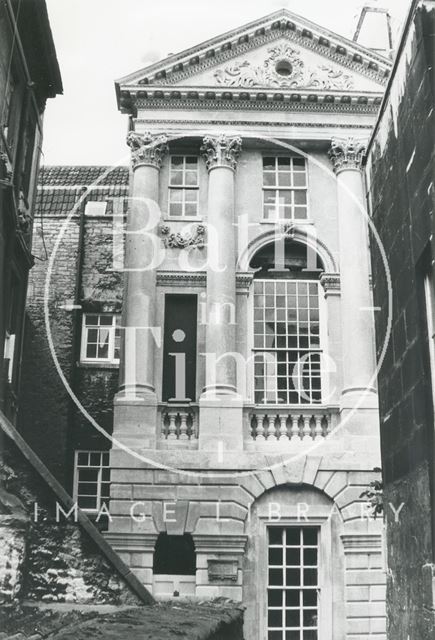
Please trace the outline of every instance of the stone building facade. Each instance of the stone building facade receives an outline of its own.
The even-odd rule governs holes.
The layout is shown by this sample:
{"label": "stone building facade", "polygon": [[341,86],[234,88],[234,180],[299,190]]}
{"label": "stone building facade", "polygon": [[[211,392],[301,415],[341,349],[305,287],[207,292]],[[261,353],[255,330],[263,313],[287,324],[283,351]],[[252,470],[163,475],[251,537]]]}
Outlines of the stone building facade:
{"label": "stone building facade", "polygon": [[[385,639],[385,576],[382,557],[382,523],[371,519],[363,494],[380,463],[373,316],[367,224],[361,163],[392,66],[387,58],[283,10],[134,73],[116,83],[120,110],[129,115],[130,169],[93,169],[96,178],[84,177],[85,168],[46,168],[39,194],[50,261],[33,274],[29,296],[28,348],[41,349],[45,377],[59,375],[49,357],[54,354],[69,391],[59,381],[51,395],[34,383],[20,426],[27,438],[44,439],[40,454],[72,490],[81,507],[94,517],[108,503],[106,539],[156,597],[230,598],[246,605],[245,634],[248,639]],[[115,206],[109,189],[123,184]],[[41,310],[44,304],[49,327],[47,340]],[[55,459],[59,447],[63,467]],[[30,363],[26,375],[35,378]]]}
{"label": "stone building facade", "polygon": [[62,84],[47,13],[45,1],[22,3],[16,0],[5,0],[0,7],[0,355],[0,409],[12,420],[16,419],[20,372],[22,333],[28,273],[33,263],[31,251],[34,200],[42,139],[42,118],[47,98],[52,98],[62,92]]}
{"label": "stone building facade", "polygon": [[[389,281],[379,251],[373,251],[374,304],[380,309],[376,314],[379,357],[383,350],[383,339],[387,326],[391,322],[391,337],[379,375],[382,462],[388,557],[387,603],[389,638],[396,640],[411,638],[433,639],[435,631],[435,565],[434,382],[435,363],[434,352],[434,198],[434,52],[435,2],[415,1],[412,5],[376,127],[369,146],[366,169],[370,213],[384,247],[389,269]],[[398,518],[389,504],[401,509]],[[390,314],[386,303],[391,294]]]}

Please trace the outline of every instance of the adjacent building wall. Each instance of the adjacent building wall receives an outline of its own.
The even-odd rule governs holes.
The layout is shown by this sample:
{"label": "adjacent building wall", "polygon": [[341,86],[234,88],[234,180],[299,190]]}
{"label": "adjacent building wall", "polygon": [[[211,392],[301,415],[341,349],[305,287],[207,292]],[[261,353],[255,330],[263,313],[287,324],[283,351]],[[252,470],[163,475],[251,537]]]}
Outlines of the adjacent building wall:
{"label": "adjacent building wall", "polygon": [[[434,119],[434,50],[435,2],[414,2],[400,48],[394,70],[369,151],[367,166],[368,195],[372,218],[387,256],[390,281],[385,272],[383,261],[376,242],[372,239],[372,257],[375,306],[379,307],[376,317],[379,357],[389,321],[387,299],[392,288],[391,338],[379,376],[379,387],[385,519],[387,524],[388,590],[387,603],[390,640],[425,639],[434,638],[435,591],[434,586],[434,421],[429,354],[429,341],[434,338],[428,334],[423,279],[431,272],[435,255],[431,243],[433,228],[435,136]],[[397,518],[390,505],[402,510]]]}

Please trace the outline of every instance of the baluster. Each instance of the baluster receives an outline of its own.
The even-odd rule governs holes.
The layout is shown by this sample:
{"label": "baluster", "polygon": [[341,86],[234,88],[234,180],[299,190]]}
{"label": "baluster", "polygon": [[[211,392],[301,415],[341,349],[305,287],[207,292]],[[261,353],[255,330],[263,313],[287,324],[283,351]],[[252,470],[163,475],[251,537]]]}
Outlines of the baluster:
{"label": "baluster", "polygon": [[288,441],[289,439],[287,432],[287,419],[288,415],[282,414],[279,416],[280,422],[279,435],[279,439],[284,441]]}
{"label": "baluster", "polygon": [[311,427],[310,422],[312,417],[308,415],[303,417],[304,424],[303,429],[303,440],[306,441],[311,439]]}
{"label": "baluster", "polygon": [[167,416],[167,412],[166,414],[163,410],[161,416],[161,439],[166,439],[168,431],[167,427],[165,423]]}
{"label": "baluster", "polygon": [[259,441],[263,441],[265,440],[264,431],[264,418],[265,416],[259,413],[256,417],[257,421],[256,434],[256,440]]}
{"label": "baluster", "polygon": [[182,440],[186,440],[188,439],[187,430],[187,420],[188,416],[187,412],[182,411],[181,413],[180,411],[180,432],[179,439]]}
{"label": "baluster", "polygon": [[192,440],[196,440],[198,436],[196,422],[196,416],[194,412],[192,412],[191,415],[191,428],[190,439]]}
{"label": "baluster", "polygon": [[267,439],[269,441],[275,441],[277,440],[276,433],[275,420],[275,416],[268,416],[268,429],[267,434],[268,432]]}
{"label": "baluster", "polygon": [[322,417],[323,416],[319,415],[315,417],[315,440],[317,441],[322,439],[323,438]]}
{"label": "baluster", "polygon": [[168,436],[168,440],[176,440],[177,438],[177,434],[176,421],[177,413],[175,412],[171,412],[167,415],[169,415],[169,425]]}
{"label": "baluster", "polygon": [[299,416],[297,415],[293,415],[292,417],[291,438],[293,440],[299,440],[299,435],[300,437],[299,430]]}

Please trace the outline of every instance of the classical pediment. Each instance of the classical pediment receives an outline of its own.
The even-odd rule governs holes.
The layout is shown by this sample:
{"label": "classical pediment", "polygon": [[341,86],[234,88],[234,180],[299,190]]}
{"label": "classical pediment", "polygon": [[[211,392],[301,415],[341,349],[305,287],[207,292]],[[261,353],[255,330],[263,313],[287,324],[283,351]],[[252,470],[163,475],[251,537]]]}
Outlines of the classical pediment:
{"label": "classical pediment", "polygon": [[357,73],[352,69],[346,68],[319,54],[297,45],[287,39],[283,38],[269,44],[258,47],[243,55],[184,79],[184,85],[190,86],[246,88],[288,90],[292,89],[329,91],[333,90],[342,91],[376,91],[380,89],[379,81]]}
{"label": "classical pediment", "polygon": [[383,94],[391,66],[391,62],[379,54],[364,48],[283,9],[260,20],[251,23],[168,58],[123,78],[116,83],[121,108],[129,103],[132,96],[177,97],[176,90],[183,91],[183,96],[191,97],[198,91],[209,92],[209,97],[213,97],[213,91],[260,91],[289,93],[297,91],[312,94],[328,92],[374,96]]}

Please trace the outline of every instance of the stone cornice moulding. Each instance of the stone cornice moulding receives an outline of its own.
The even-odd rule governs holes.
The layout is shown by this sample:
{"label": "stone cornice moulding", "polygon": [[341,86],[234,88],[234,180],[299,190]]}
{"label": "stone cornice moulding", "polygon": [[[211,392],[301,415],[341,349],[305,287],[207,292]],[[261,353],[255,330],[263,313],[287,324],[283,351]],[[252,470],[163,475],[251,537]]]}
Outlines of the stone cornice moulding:
{"label": "stone cornice moulding", "polygon": [[367,148],[368,140],[365,138],[358,138],[352,136],[348,137],[337,137],[332,139],[329,154],[333,167],[334,171],[337,175],[341,172],[347,170],[352,170],[361,171],[363,161]]}
{"label": "stone cornice moulding", "polygon": [[381,93],[368,97],[362,94],[352,94],[348,92],[342,95],[293,92],[262,92],[250,90],[239,92],[222,92],[222,99],[208,99],[205,94],[202,100],[197,91],[187,92],[185,98],[179,96],[177,91],[176,99],[169,99],[163,94],[148,98],[145,92],[141,92],[144,97],[138,97],[135,103],[138,110],[203,110],[216,112],[216,110],[235,111],[270,111],[321,112],[367,114],[375,116],[382,101]]}
{"label": "stone cornice moulding", "polygon": [[382,550],[382,534],[372,534],[362,533],[360,534],[342,534],[341,537],[345,554],[354,553],[380,553]]}
{"label": "stone cornice moulding", "polygon": [[222,134],[215,136],[208,135],[204,137],[201,152],[205,159],[208,172],[214,169],[223,167],[231,169],[235,171],[242,146],[242,139],[238,136],[234,136]]}
{"label": "stone cornice moulding", "polygon": [[132,166],[134,170],[140,166],[152,166],[160,170],[164,156],[168,151],[168,139],[166,135],[162,134],[153,134],[150,132],[139,134],[131,130],[127,136],[127,145],[132,149]]}
{"label": "stone cornice moulding", "polygon": [[159,534],[157,533],[125,533],[110,532],[104,533],[104,537],[109,544],[119,553],[126,552],[154,552],[155,544]]}
{"label": "stone cornice moulding", "polygon": [[[284,122],[280,121],[274,122],[269,121],[266,123],[263,121],[237,120],[237,127],[258,127],[262,128],[266,127],[287,127],[293,132],[295,128],[300,127],[322,129],[337,129],[341,128],[350,130],[357,129],[361,129],[371,133],[372,127],[365,124],[323,123],[309,122]],[[186,127],[193,125],[204,128],[205,125],[234,127],[234,120],[211,120],[207,118],[202,120],[160,119],[153,120],[153,124],[167,128],[176,125],[183,127],[178,130],[171,131],[171,135],[174,139],[186,136]],[[150,120],[139,118],[135,120],[135,124],[150,124]],[[191,135],[200,137],[201,133],[192,128]],[[330,134],[324,139],[330,141]]]}
{"label": "stone cornice moulding", "polygon": [[206,281],[207,277],[206,272],[196,272],[164,271],[157,271],[157,286],[163,286],[188,287],[199,287],[204,288],[206,285]]}
{"label": "stone cornice moulding", "polygon": [[193,537],[196,551],[202,553],[223,553],[226,555],[242,555],[245,553],[245,549],[248,538],[247,534],[233,535],[213,534],[209,535],[203,534],[197,534],[193,533]]}

